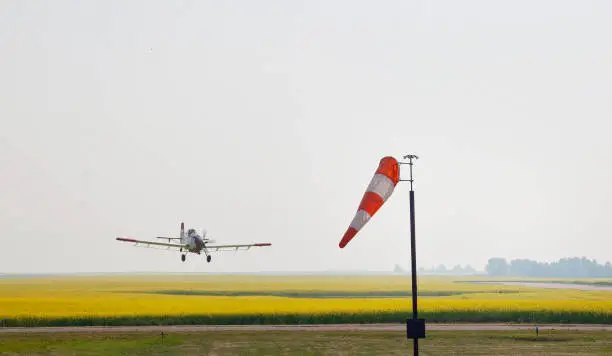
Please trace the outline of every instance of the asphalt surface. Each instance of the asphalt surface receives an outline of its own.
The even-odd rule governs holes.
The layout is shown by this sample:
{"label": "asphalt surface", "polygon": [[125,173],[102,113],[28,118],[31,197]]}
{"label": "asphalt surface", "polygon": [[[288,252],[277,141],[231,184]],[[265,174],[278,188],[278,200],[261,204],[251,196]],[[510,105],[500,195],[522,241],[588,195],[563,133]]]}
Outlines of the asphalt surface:
{"label": "asphalt surface", "polygon": [[[0,328],[0,334],[19,333],[54,333],[63,332],[67,333],[98,332],[201,332],[228,331],[405,331],[405,324],[319,324],[317,325],[185,325],[163,326],[123,326],[105,327],[101,326],[79,327],[46,327],[24,328]],[[442,330],[457,331],[488,331],[535,330],[536,324],[432,324],[426,325],[428,331]],[[576,324],[547,324],[538,326],[540,331],[549,330],[583,330],[612,331],[612,325]]]}
{"label": "asphalt surface", "polygon": [[491,284],[511,286],[517,286],[538,288],[551,289],[571,289],[589,291],[612,291],[612,286],[606,286],[585,284],[569,283],[551,283],[531,282],[509,281],[501,281],[497,282],[493,281],[484,281],[480,282],[469,282],[475,284]]}

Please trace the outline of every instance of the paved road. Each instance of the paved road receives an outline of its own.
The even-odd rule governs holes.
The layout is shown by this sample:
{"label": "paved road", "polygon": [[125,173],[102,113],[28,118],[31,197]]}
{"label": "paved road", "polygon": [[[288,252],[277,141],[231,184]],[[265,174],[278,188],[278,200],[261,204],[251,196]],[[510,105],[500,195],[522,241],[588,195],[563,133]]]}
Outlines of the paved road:
{"label": "paved road", "polygon": [[499,282],[491,281],[478,281],[469,283],[476,284],[491,284],[511,286],[518,286],[539,288],[550,289],[572,289],[590,291],[612,291],[612,286],[593,285],[585,284],[570,283],[556,282],[552,283],[534,282],[506,281],[497,281]]}
{"label": "paved road", "polygon": [[[160,326],[127,326],[105,327],[47,327],[25,328],[0,328],[0,334],[13,333],[46,333],[69,332],[157,332],[161,331],[168,332],[202,332],[225,331],[348,331],[405,331],[405,324],[321,324],[317,325],[192,325]],[[533,330],[536,325],[524,324],[427,324],[427,330],[474,331]],[[574,324],[551,324],[549,325],[537,325],[541,331],[553,329],[558,330],[589,330],[612,331],[612,325]]]}

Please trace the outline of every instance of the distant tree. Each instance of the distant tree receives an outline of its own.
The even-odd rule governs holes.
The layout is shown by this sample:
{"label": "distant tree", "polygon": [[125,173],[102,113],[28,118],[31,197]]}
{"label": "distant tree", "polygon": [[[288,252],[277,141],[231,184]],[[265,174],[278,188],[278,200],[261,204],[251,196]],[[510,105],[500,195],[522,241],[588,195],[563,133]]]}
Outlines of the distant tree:
{"label": "distant tree", "polygon": [[533,261],[526,259],[516,259],[507,264],[505,260],[500,258],[492,258],[487,265],[486,270],[489,275],[506,275],[532,277],[551,277],[574,278],[585,278],[612,277],[612,266],[609,261],[604,265],[599,264],[596,260],[591,260],[584,257],[573,257],[571,258],[563,258],[558,261],[550,263]]}
{"label": "distant tree", "polygon": [[436,268],[436,272],[443,273],[447,273],[448,271],[446,267],[444,267],[446,266],[442,264],[440,265]]}
{"label": "distant tree", "polygon": [[468,273],[474,273],[477,271],[474,268],[469,265],[466,265],[466,267],[464,269],[465,272]]}
{"label": "distant tree", "polygon": [[460,274],[464,272],[464,269],[459,265],[457,265],[453,267],[451,271],[456,274]]}
{"label": "distant tree", "polygon": [[509,269],[507,261],[503,258],[494,257],[489,259],[485,269],[488,274],[492,276],[504,276],[508,275]]}
{"label": "distant tree", "polygon": [[508,270],[508,274],[514,276],[532,276],[543,277],[547,275],[546,268],[537,262],[525,259],[517,259],[511,261]]}

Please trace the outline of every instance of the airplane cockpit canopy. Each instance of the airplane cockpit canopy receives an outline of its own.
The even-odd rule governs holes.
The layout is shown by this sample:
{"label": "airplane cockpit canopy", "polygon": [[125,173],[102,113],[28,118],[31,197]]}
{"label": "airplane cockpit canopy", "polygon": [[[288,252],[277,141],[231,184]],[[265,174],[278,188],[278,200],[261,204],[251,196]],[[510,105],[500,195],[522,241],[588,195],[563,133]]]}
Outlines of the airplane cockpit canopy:
{"label": "airplane cockpit canopy", "polygon": [[196,234],[196,230],[194,229],[189,229],[187,234],[189,235],[187,236],[192,236]]}

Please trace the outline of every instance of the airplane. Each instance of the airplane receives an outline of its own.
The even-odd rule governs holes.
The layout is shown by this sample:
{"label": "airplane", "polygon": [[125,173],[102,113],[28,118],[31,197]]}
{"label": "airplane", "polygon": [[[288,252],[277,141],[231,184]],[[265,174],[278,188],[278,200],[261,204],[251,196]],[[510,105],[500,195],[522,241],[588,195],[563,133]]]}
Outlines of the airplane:
{"label": "airplane", "polygon": [[[206,230],[203,230],[201,237],[194,228],[190,228],[185,235],[184,222],[181,222],[180,229],[180,237],[156,237],[159,239],[167,239],[169,243],[130,239],[132,238],[117,237],[116,240],[124,242],[128,242],[135,243],[136,246],[142,244],[149,246],[160,246],[170,248],[178,248],[181,253],[181,260],[185,262],[187,253],[190,252],[200,255],[203,250],[209,264],[212,258],[209,252],[213,250],[217,251],[225,249],[233,249],[237,250],[241,248],[249,249],[252,247],[260,247],[271,246],[271,243],[238,244],[230,245],[208,245],[209,243],[213,244],[216,242],[206,237]],[[178,243],[172,243],[170,242],[177,239]]]}

